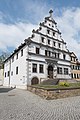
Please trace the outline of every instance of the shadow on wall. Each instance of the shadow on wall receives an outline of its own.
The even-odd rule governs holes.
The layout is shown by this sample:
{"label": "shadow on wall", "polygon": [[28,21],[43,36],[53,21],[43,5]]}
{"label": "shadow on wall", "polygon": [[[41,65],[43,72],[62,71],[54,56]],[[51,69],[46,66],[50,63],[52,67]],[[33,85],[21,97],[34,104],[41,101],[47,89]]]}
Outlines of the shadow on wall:
{"label": "shadow on wall", "polygon": [[5,93],[10,91],[16,88],[2,88],[1,86],[0,91],[0,93]]}

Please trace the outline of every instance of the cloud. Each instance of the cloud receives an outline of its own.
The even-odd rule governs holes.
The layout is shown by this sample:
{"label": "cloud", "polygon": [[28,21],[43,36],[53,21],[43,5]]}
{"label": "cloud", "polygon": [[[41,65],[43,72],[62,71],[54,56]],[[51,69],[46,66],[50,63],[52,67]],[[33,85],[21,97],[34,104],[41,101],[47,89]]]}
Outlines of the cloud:
{"label": "cloud", "polygon": [[[63,8],[59,16],[58,15],[57,13],[56,16],[54,18],[58,24],[58,28],[60,29],[62,34],[62,38],[67,42],[67,45],[69,50],[75,52],[78,57],[80,60],[80,51],[79,53],[80,49],[80,8]],[[19,45],[20,45],[21,41],[22,43],[24,39],[32,35],[31,34],[32,29],[37,28],[37,25],[31,22],[32,21],[25,23],[27,22],[22,22],[21,20],[13,24],[9,24],[3,23],[1,20],[0,25],[0,50],[9,50],[6,48],[10,47],[14,47],[15,48]],[[39,20],[37,16],[39,16],[39,14],[42,19],[43,19],[44,14],[46,17],[46,13],[49,11],[45,8],[45,12],[43,12],[44,10],[43,6],[42,8],[41,6],[41,10],[40,7],[36,7],[36,11],[34,8],[35,8],[35,5],[33,5],[29,8],[26,9],[30,11],[27,11],[27,13],[31,11],[33,11],[36,20],[37,19],[39,24],[40,20],[40,17]],[[0,13],[0,19],[3,19],[4,18],[2,13]],[[38,11],[40,10],[40,12]],[[37,3],[36,4],[37,6]]]}
{"label": "cloud", "polygon": [[31,34],[32,29],[37,27],[37,25],[34,25],[30,23],[24,23],[18,22],[20,23],[12,24],[8,24],[0,23],[0,50],[4,50],[2,51],[7,50],[7,47],[14,47],[14,48],[20,45],[22,41],[23,43],[24,39],[32,35]]}
{"label": "cloud", "polygon": [[69,50],[74,52],[78,57],[80,60],[80,8],[66,8],[68,9],[63,9],[62,15],[58,17],[57,15],[56,18],[57,23],[58,21],[58,26],[60,29],[62,33],[63,38],[67,43],[68,48]]}

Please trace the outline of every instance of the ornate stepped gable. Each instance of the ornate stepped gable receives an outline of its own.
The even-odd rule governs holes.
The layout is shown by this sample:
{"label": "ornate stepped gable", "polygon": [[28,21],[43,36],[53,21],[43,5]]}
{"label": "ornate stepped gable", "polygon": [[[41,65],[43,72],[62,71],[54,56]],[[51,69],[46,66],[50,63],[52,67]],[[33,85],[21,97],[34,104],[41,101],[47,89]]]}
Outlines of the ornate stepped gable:
{"label": "ornate stepped gable", "polygon": [[[36,30],[33,29],[32,32],[33,33],[32,36],[25,40],[27,43],[31,43],[29,42],[32,41],[45,45],[48,45],[49,47],[49,44],[43,44],[45,43],[40,40],[38,42],[38,40],[36,41],[35,39],[36,35],[40,35],[39,38],[39,40],[41,36],[42,39],[42,36],[44,40],[43,41],[46,39],[48,39],[54,41],[54,45],[56,41],[63,45],[64,43],[65,48],[65,52],[69,52],[69,51],[66,47],[66,42],[62,39],[61,34],[61,33],[57,27],[57,23],[55,21],[52,16],[53,11],[51,10],[49,11],[50,15],[49,17],[45,17],[45,18],[44,22],[40,23],[40,27]],[[62,50],[64,51],[63,47]],[[55,45],[54,48],[56,48]],[[51,45],[50,47],[52,47]],[[57,48],[58,50],[58,47]],[[59,49],[60,51],[60,48]]]}
{"label": "ornate stepped gable", "polygon": [[[39,24],[41,26],[36,30],[34,30],[33,28],[31,37],[29,37],[23,41],[25,42],[20,44],[22,45],[17,46],[19,47],[17,48],[13,51],[13,52],[5,61],[5,62],[10,58],[21,49],[27,44],[29,45],[31,42],[38,44],[39,42],[39,44],[44,46],[44,44],[40,41],[38,42],[39,41],[35,41],[35,39],[34,39],[36,35],[37,34],[38,34],[43,37],[44,37],[44,40],[46,38],[51,40],[55,42],[56,41],[65,45],[66,47],[66,42],[62,39],[61,34],[61,33],[57,27],[57,23],[56,22],[53,18],[52,15],[53,11],[51,9],[49,12],[49,15],[50,13],[49,17],[45,17],[45,18],[44,22],[43,22]],[[45,45],[47,47],[51,47],[55,49],[53,50],[57,50],[62,51],[67,53],[70,53],[68,49],[62,50],[64,49],[61,50],[59,47],[59,49],[54,46],[54,47],[47,45]],[[43,33],[42,29],[44,28],[48,31],[44,33]],[[53,33],[51,35],[47,33],[50,31],[49,30]]]}

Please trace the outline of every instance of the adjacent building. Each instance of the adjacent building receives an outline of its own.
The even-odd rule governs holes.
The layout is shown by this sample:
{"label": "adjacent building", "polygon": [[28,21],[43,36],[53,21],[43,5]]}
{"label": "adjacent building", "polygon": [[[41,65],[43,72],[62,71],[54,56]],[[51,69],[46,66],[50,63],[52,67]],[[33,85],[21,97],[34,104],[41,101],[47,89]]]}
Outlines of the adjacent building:
{"label": "adjacent building", "polygon": [[79,62],[77,57],[72,51],[70,55],[71,57],[71,75],[72,79],[77,80],[77,81],[80,80],[80,62]]}
{"label": "adjacent building", "polygon": [[39,28],[37,30],[33,30],[32,33],[31,37],[28,38],[24,40],[24,43],[22,44],[16,49],[14,51],[5,61],[4,64],[4,85],[9,86],[20,88],[25,88],[28,86],[26,85],[36,84],[48,79],[71,79],[71,61],[70,53],[66,46],[66,42],[62,39],[61,34],[61,33],[57,27],[57,23],[56,22],[53,18],[52,15],[53,11],[51,9],[49,12],[49,17],[45,17],[44,21],[43,22],[39,24]]}
{"label": "adjacent building", "polygon": [[1,61],[0,63],[0,85],[3,85],[4,75],[3,63]]}

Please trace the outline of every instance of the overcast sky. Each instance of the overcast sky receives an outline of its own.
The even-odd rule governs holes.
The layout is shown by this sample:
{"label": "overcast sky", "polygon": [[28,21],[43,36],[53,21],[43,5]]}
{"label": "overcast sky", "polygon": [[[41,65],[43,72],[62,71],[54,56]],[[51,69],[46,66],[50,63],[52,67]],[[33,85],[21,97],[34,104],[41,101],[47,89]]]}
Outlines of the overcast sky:
{"label": "overcast sky", "polygon": [[33,29],[34,28],[38,28],[38,24],[42,21],[43,21],[45,16],[49,16],[49,13],[48,13],[50,9],[53,9],[54,13],[53,12],[53,17],[56,21],[58,25],[58,27],[62,34],[62,38],[67,42],[67,46],[70,51],[72,51],[77,54],[77,55],[80,60],[80,0],[43,0],[0,0],[0,54],[1,52],[1,51],[5,51],[12,52],[20,43],[24,41],[24,39],[30,36],[31,36],[31,32]]}

